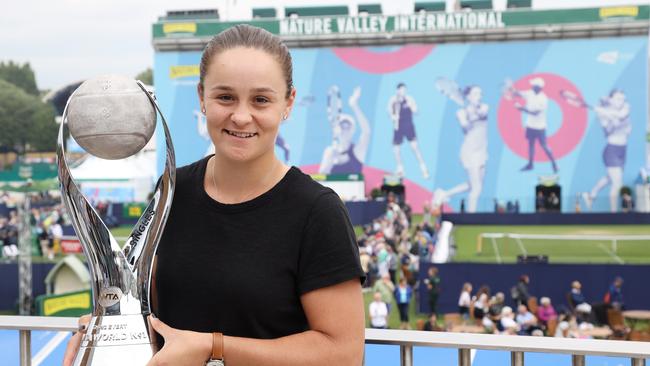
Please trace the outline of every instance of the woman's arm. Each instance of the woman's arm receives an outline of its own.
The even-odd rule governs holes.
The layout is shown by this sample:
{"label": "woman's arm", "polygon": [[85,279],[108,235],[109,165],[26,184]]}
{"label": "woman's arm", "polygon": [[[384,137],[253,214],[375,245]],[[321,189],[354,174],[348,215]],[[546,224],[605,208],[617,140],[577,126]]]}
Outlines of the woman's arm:
{"label": "woman's arm", "polygon": [[[357,366],[361,364],[364,344],[364,308],[359,280],[355,279],[338,284],[315,290],[302,295],[301,300],[310,328],[308,331],[272,340],[266,340],[224,336],[224,359],[227,366],[254,365],[258,366],[325,365]],[[211,353],[212,335],[208,333],[201,333],[177,330],[167,326],[157,319],[152,319],[151,325],[165,338],[165,346],[154,357],[148,365],[203,365]]]}

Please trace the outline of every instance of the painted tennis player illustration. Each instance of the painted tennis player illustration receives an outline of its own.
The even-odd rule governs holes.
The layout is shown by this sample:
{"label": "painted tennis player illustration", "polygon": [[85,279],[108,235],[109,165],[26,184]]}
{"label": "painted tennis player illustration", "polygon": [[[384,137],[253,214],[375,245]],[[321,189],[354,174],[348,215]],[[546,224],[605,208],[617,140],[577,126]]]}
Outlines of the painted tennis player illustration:
{"label": "painted tennis player illustration", "polygon": [[460,160],[467,174],[467,181],[463,182],[448,190],[436,189],[434,193],[434,205],[438,206],[447,201],[454,195],[468,192],[466,212],[472,213],[477,211],[479,198],[482,190],[486,164],[488,159],[488,144],[487,127],[489,106],[482,101],[482,89],[476,85],[471,85],[461,89],[453,80],[439,78],[436,82],[437,89],[452,101],[459,105],[456,117],[464,135],[460,151]]}
{"label": "painted tennis player illustration", "polygon": [[413,115],[417,113],[417,106],[415,100],[407,92],[405,83],[401,82],[397,85],[397,92],[389,100],[387,108],[393,125],[393,150],[396,163],[395,175],[404,176],[404,167],[401,154],[401,146],[404,140],[407,140],[417,159],[422,174],[425,179],[428,179],[429,173],[417,143],[417,139],[413,119]]}
{"label": "painted tennis player illustration", "polygon": [[[332,132],[332,143],[324,149],[319,169],[320,174],[361,173],[366,156],[370,140],[371,129],[367,119],[358,103],[361,93],[361,87],[356,87],[349,98],[348,104],[355,116],[343,113],[343,105],[338,85],[332,85],[328,91],[327,116]],[[360,130],[359,136],[356,142],[354,141],[357,124]]]}
{"label": "painted tennis player illustration", "polygon": [[632,130],[630,119],[630,106],[623,91],[615,88],[608,95],[601,98],[597,105],[592,106],[584,101],[578,94],[568,91],[560,91],[561,96],[570,104],[580,108],[586,108],[594,111],[602,127],[607,141],[602,156],[607,173],[599,179],[590,192],[583,192],[582,197],[587,209],[590,210],[594,201],[602,189],[609,185],[609,199],[611,212],[616,212],[618,208],[618,201],[619,193],[623,185],[623,177],[628,139]]}
{"label": "painted tennis player illustration", "polygon": [[537,141],[551,162],[553,171],[558,173],[558,167],[552,152],[547,143],[547,137],[546,135],[547,121],[548,97],[543,90],[545,86],[545,80],[541,77],[536,77],[529,80],[531,88],[526,90],[518,90],[508,81],[505,93],[506,98],[510,99],[518,97],[524,100],[523,106],[519,101],[515,101],[515,107],[525,115],[525,136],[528,142],[528,163],[519,170],[523,171],[531,171],[534,167],[535,144]]}

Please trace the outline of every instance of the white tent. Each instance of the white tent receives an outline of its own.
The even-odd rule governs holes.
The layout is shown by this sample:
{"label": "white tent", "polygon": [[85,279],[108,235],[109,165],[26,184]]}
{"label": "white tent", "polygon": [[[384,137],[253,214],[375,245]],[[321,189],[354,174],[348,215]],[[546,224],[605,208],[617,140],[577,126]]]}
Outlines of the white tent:
{"label": "white tent", "polygon": [[80,186],[83,193],[91,201],[107,200],[113,202],[140,201],[146,201],[148,195],[152,190],[157,178],[156,171],[156,155],[155,150],[145,150],[135,155],[124,159],[114,160],[105,160],[89,155],[83,163],[71,170],[72,177]]}

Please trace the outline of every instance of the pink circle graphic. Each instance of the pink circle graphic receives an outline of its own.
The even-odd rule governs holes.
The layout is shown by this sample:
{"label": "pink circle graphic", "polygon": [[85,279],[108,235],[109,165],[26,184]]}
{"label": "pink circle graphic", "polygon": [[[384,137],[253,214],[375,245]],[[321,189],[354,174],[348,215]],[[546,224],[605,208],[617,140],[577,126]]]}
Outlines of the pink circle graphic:
{"label": "pink circle graphic", "polygon": [[[549,99],[555,101],[562,111],[562,123],[559,129],[552,135],[547,137],[547,142],[556,160],[563,157],[575,149],[584,135],[587,125],[587,109],[570,105],[560,94],[561,90],[569,91],[582,98],[581,93],[573,83],[561,76],[549,73],[536,73],[525,76],[514,83],[514,88],[518,90],[527,90],[531,88],[529,81],[534,78],[542,78],[545,83],[543,91]],[[525,106],[525,101],[520,97],[514,97],[510,99],[502,97],[499,103],[497,115],[497,125],[504,142],[518,156],[528,159],[528,141],[526,137],[522,112],[515,107],[515,102]],[[550,160],[537,142],[536,144],[534,162],[545,162]]]}
{"label": "pink circle graphic", "polygon": [[343,61],[350,66],[364,72],[376,74],[380,74],[400,71],[409,68],[423,60],[431,51],[435,47],[432,45],[406,45],[394,51],[386,52],[374,52],[364,48],[333,48],[332,51]]}

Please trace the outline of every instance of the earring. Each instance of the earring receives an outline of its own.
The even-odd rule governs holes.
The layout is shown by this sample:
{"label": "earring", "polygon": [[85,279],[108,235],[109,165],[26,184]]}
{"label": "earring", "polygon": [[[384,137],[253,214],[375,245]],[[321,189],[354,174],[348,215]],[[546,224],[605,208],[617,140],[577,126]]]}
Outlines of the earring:
{"label": "earring", "polygon": [[286,113],[282,115],[282,120],[286,120],[288,117],[288,116]]}
{"label": "earring", "polygon": [[204,108],[200,111],[204,114],[206,114],[206,109]]}

